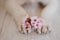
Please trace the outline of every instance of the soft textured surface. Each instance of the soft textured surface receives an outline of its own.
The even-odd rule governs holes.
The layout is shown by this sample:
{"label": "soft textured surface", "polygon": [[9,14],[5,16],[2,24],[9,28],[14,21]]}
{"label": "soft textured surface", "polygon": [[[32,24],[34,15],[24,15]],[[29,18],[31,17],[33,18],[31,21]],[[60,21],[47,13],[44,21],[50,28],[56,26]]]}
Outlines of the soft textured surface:
{"label": "soft textured surface", "polygon": [[[19,33],[19,32],[15,23],[12,17],[7,14],[7,15],[4,14],[5,10],[4,12],[2,8],[0,8],[0,40],[60,40],[60,12],[58,12],[53,15],[51,23],[52,23],[52,28],[51,33],[49,33],[45,35],[40,35],[35,33],[27,34],[29,35],[25,34],[26,35]],[[2,33],[1,31],[2,29]]]}

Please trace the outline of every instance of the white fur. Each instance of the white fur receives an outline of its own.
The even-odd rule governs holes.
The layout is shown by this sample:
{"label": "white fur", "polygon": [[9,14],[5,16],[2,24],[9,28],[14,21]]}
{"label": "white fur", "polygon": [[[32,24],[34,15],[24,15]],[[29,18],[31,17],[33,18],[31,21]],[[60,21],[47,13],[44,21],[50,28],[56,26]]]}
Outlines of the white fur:
{"label": "white fur", "polygon": [[28,0],[6,0],[5,3],[5,8],[12,16],[15,20],[18,26],[19,29],[20,27],[20,25],[23,19],[25,18],[26,14],[28,14],[34,16],[38,14],[39,16],[39,14],[34,11],[33,13],[31,8],[30,12],[31,11],[30,13],[25,10],[21,5],[24,4],[24,3],[29,1],[32,2],[36,3],[37,2],[42,2],[45,6],[47,3],[47,6],[43,9],[42,14],[41,16],[46,19],[47,23],[48,22],[49,25],[51,20],[51,19],[57,10],[58,8],[58,0],[30,0],[32,1]]}

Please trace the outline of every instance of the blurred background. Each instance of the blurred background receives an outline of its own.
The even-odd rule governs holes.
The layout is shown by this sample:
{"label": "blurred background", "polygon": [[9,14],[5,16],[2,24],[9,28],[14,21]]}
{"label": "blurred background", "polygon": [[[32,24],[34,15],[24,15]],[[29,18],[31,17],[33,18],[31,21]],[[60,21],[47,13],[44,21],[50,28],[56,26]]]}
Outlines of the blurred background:
{"label": "blurred background", "polygon": [[[12,17],[7,14],[6,16],[5,12],[6,14],[6,11],[4,7],[4,1],[6,0],[0,0],[0,40],[60,40],[60,7],[58,11],[57,9],[57,13],[53,15],[52,24],[52,29],[51,33],[49,33],[45,35],[40,35],[35,33],[27,34],[29,35],[25,34],[25,35],[18,32],[16,25]],[[60,4],[60,0],[59,0],[59,4]]]}

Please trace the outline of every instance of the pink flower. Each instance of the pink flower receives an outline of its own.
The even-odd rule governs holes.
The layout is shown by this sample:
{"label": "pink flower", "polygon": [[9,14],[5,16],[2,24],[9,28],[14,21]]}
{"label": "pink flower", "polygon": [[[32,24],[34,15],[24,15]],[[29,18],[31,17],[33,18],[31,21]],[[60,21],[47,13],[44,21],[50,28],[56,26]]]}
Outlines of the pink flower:
{"label": "pink flower", "polygon": [[24,19],[23,25],[22,23],[22,26],[26,28],[30,28],[31,30],[31,19],[27,17]]}
{"label": "pink flower", "polygon": [[43,26],[44,22],[44,19],[40,18],[39,19],[36,15],[36,17],[32,17],[31,21],[31,25],[36,29],[37,28],[41,28],[39,27]]}
{"label": "pink flower", "polygon": [[[22,26],[27,27],[25,28],[30,28],[34,27],[35,29],[39,28],[43,26],[45,21],[43,18],[38,18],[37,16],[33,16],[35,17],[27,18],[29,17],[25,18],[25,21]],[[31,25],[32,25],[32,26],[31,27]]]}

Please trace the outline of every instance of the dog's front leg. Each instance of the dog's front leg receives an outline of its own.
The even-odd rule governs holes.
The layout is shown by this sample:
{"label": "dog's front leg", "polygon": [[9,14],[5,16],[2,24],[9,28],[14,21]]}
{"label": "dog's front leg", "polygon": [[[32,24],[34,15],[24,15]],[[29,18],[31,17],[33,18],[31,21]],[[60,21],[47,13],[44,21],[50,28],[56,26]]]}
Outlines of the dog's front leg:
{"label": "dog's front leg", "polygon": [[5,5],[5,7],[7,10],[12,16],[15,20],[18,26],[19,30],[20,30],[21,23],[24,18],[25,18],[26,14],[26,12],[21,6],[17,4],[18,3],[13,0],[6,0]]}
{"label": "dog's front leg", "polygon": [[58,0],[51,0],[43,10],[41,14],[42,14],[42,17],[46,20],[47,24],[51,27],[48,29],[52,29],[51,25],[52,27],[52,22],[53,18],[56,14],[59,7],[59,3]]}

